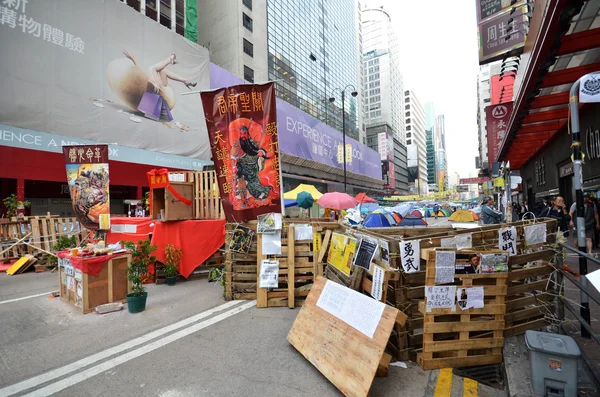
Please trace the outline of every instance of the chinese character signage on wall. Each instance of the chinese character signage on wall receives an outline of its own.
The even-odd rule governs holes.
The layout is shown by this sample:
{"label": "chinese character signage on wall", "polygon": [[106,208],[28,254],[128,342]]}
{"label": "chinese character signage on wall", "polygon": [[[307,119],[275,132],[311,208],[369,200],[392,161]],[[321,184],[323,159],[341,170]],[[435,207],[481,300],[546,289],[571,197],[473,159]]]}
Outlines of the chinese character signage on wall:
{"label": "chinese character signage on wall", "polygon": [[488,164],[492,165],[496,160],[500,150],[500,147],[506,135],[508,123],[513,109],[513,102],[486,107],[486,117],[488,136]]}
{"label": "chinese character signage on wall", "polygon": [[213,159],[218,178],[223,207],[227,220],[231,222],[241,222],[256,219],[258,215],[271,212],[281,213],[279,156],[275,101],[275,91],[273,83],[258,85],[238,85],[201,93],[208,130]]}
{"label": "chinese character signage on wall", "polygon": [[[486,20],[495,16],[500,13],[513,7],[517,7],[524,3],[524,0],[476,0],[477,8],[477,20],[479,24],[481,21]],[[511,4],[514,2],[516,4]]]}
{"label": "chinese character signage on wall", "polygon": [[[507,7],[507,11],[497,14],[489,19],[479,23],[479,61],[480,65],[486,64],[506,57],[508,52],[513,52],[509,55],[516,55],[522,51],[526,38],[526,21],[527,7],[523,6],[517,8]],[[513,14],[509,11],[514,9]]]}
{"label": "chinese character signage on wall", "polygon": [[63,146],[63,150],[66,166],[67,179],[74,212],[82,226],[90,230],[105,229],[110,229],[109,171],[108,162],[108,145],[87,145],[85,146]]}
{"label": "chinese character signage on wall", "polygon": [[475,177],[471,178],[461,178],[459,181],[460,184],[481,184],[490,181],[490,178],[488,177]]}

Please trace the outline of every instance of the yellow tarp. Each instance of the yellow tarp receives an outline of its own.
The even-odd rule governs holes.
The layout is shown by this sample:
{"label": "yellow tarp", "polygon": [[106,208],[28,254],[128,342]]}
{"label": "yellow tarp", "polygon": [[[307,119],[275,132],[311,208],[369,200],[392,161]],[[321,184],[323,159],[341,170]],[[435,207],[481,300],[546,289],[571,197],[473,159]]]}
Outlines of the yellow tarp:
{"label": "yellow tarp", "polygon": [[290,191],[284,193],[284,199],[289,200],[296,200],[299,193],[303,192],[308,192],[316,202],[323,194],[318,191],[313,185],[304,184],[300,184],[298,187]]}
{"label": "yellow tarp", "polygon": [[17,273],[21,268],[23,266],[30,260],[30,258],[25,256],[20,258],[5,272],[9,275],[13,275]]}

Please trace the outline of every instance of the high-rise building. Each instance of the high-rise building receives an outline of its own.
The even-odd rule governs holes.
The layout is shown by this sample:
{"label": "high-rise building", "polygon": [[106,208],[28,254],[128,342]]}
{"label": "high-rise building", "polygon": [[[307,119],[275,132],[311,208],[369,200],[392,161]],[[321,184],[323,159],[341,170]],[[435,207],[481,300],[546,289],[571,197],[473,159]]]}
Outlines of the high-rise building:
{"label": "high-rise building", "polygon": [[436,118],[436,132],[437,130],[436,139],[437,139],[435,147],[436,147],[437,178],[437,183],[440,185],[438,189],[442,190],[442,184],[443,186],[443,190],[447,190],[448,186],[448,171],[447,156],[445,138],[445,119],[444,115],[438,115]]}
{"label": "high-rise building", "polygon": [[[428,185],[437,185],[437,162],[436,153],[438,138],[437,140],[436,121],[435,108],[432,102],[425,103],[425,120],[426,140],[427,162]],[[437,186],[433,189],[437,190]]]}
{"label": "high-rise building", "polygon": [[407,151],[408,155],[409,183],[411,189],[414,193],[423,194],[427,194],[428,176],[427,153],[425,122],[425,114],[424,109],[420,101],[412,89],[404,91],[404,109]]}
{"label": "high-rise building", "polygon": [[[361,55],[360,10],[356,0],[308,0],[300,2],[293,0],[198,0],[199,42],[207,47],[211,54],[211,61],[249,82],[275,81],[277,96],[299,109],[341,131],[343,123],[341,114],[345,113],[346,134],[364,143],[364,132],[360,131],[360,98],[350,95],[354,91],[360,92],[360,63]],[[342,112],[341,92],[346,86],[344,112]],[[332,103],[329,98],[336,98]]]}

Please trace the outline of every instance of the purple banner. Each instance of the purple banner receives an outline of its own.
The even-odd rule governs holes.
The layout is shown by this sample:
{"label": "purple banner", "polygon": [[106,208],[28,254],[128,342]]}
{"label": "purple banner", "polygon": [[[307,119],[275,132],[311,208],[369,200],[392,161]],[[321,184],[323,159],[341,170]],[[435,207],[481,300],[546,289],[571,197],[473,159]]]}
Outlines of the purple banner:
{"label": "purple banner", "polygon": [[[339,168],[343,168],[342,155],[337,156],[342,148],[342,133],[334,129],[282,100],[277,99],[276,103],[279,140],[279,148],[280,152]],[[381,180],[382,176],[380,154],[355,140],[347,136],[346,140],[347,150],[347,170],[359,174]],[[221,68],[211,63],[210,70],[211,89],[226,87],[243,83],[241,79]],[[351,146],[352,158],[348,155]]]}

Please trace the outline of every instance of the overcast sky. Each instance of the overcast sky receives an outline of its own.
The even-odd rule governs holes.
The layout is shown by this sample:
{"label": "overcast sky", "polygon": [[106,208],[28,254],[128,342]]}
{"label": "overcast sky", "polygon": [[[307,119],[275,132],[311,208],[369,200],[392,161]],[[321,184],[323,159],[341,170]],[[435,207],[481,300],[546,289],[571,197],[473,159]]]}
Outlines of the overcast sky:
{"label": "overcast sky", "polygon": [[404,83],[404,88],[414,90],[422,103],[430,101],[434,102],[437,114],[444,114],[446,126],[446,144],[449,169],[454,169],[463,177],[476,176],[475,167],[475,158],[478,154],[477,115],[477,96],[478,50],[475,0],[450,1],[446,0],[379,0],[390,14],[399,42]]}

